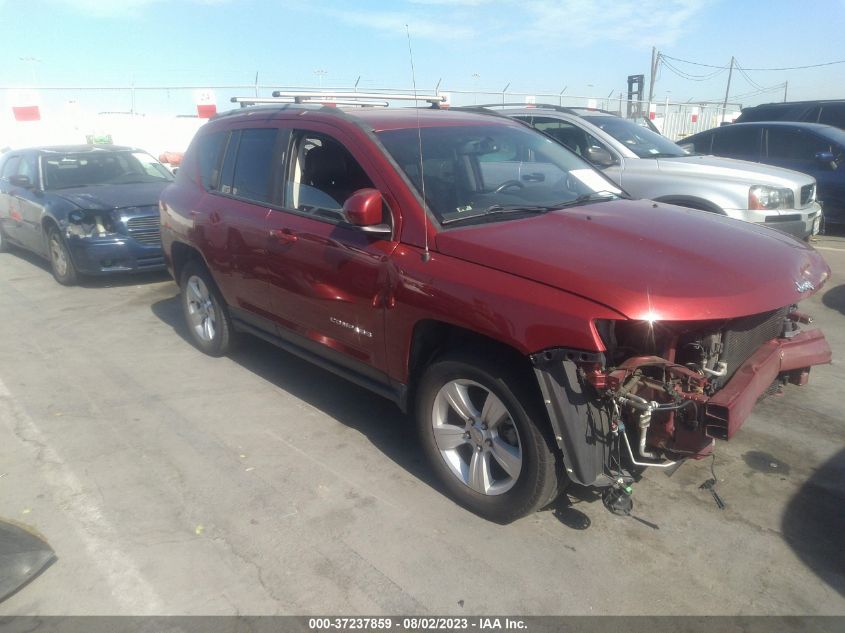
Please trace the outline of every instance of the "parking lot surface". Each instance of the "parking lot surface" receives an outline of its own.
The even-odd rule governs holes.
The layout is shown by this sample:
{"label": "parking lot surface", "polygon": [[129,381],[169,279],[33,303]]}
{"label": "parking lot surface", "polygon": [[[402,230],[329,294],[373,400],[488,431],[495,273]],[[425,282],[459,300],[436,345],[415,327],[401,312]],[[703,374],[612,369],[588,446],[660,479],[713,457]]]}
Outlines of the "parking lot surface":
{"label": "parking lot surface", "polygon": [[671,477],[653,469],[634,487],[635,518],[614,517],[589,490],[574,488],[549,509],[507,526],[489,523],[456,506],[436,489],[418,451],[412,421],[387,401],[249,337],[231,358],[207,358],[187,342],[175,285],[166,275],[101,279],[70,288],[56,284],[44,263],[19,251],[0,256],[0,517],[39,531],[56,551],[58,562],[0,606],[0,615],[54,614],[845,614],[845,425],[842,405],[845,371],[845,239],[825,237],[815,242],[834,272],[824,289],[802,306],[825,332],[834,351],[833,365],[814,368],[808,387],[787,386],[785,396],[764,399],[733,441],[719,443],[713,465],[725,510],[700,485],[711,476],[711,460],[686,463]]}

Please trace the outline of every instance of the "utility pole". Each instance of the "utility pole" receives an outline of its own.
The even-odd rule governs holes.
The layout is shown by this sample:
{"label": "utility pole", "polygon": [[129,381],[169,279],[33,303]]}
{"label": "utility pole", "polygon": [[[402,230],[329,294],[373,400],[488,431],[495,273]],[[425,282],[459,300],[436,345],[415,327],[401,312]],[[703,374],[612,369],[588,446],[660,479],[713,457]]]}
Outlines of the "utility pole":
{"label": "utility pole", "polygon": [[658,62],[659,58],[659,54],[656,47],[652,47],[652,57],[650,75],[649,89],[648,96],[648,103],[650,104],[652,100],[653,96],[655,82]]}
{"label": "utility pole", "polygon": [[735,59],[732,55],[731,59],[725,97],[723,104],[722,113],[722,121],[719,123],[724,122],[726,112],[726,108],[729,95],[730,86],[732,77],[732,73],[735,62]]}
{"label": "utility pole", "polygon": [[788,85],[788,81],[787,80],[784,84],[784,94],[783,101],[786,102],[787,100]]}

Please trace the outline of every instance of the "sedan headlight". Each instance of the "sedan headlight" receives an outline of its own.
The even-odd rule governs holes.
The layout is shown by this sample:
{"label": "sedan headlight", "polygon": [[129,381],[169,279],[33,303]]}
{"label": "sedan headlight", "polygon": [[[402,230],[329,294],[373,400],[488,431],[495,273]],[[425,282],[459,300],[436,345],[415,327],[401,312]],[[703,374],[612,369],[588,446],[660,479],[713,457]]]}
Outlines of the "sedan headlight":
{"label": "sedan headlight", "polygon": [[757,185],[759,186],[752,186],[749,191],[749,209],[773,210],[780,209],[789,209],[794,208],[794,195],[791,189],[779,188]]}
{"label": "sedan headlight", "polygon": [[113,221],[110,215],[106,212],[82,210],[77,210],[71,212],[68,216],[67,235],[82,238],[101,237],[115,233]]}

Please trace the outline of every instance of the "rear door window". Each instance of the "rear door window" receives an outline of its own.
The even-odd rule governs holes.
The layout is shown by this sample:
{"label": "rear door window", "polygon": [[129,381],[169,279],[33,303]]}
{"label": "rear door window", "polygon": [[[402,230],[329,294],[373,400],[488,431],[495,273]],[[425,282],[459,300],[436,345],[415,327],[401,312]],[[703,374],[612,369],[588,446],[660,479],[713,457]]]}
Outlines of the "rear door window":
{"label": "rear door window", "polygon": [[273,169],[278,133],[277,128],[242,129],[236,155],[232,182],[231,195],[251,201],[270,204],[274,201],[274,188]]}
{"label": "rear door window", "polygon": [[228,133],[224,131],[206,135],[198,140],[198,153],[201,181],[202,185],[205,189],[210,191],[217,190],[219,186],[219,180],[222,156],[221,155],[226,144]]}
{"label": "rear door window", "polygon": [[678,143],[685,148],[689,145],[693,145],[691,149],[694,153],[701,154],[710,154],[711,152],[712,142],[714,134],[710,133],[705,133],[698,136],[692,144],[687,140],[683,140]]}
{"label": "rear door window", "polygon": [[760,158],[760,148],[761,128],[755,127],[735,127],[729,126],[715,131],[711,151],[714,155],[739,158],[755,161]]}
{"label": "rear door window", "polygon": [[532,117],[531,124],[537,129],[544,132],[557,140],[569,149],[579,155],[586,158],[586,152],[589,147],[599,147],[615,155],[611,150],[595,137],[576,125],[564,120],[548,117]]}

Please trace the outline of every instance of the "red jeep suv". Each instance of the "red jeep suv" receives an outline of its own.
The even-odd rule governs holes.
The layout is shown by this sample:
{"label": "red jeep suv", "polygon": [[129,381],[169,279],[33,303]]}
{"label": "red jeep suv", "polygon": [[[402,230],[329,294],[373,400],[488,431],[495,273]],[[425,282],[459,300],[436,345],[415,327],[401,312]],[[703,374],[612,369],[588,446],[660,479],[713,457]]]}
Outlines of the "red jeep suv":
{"label": "red jeep suv", "polygon": [[174,184],[165,189],[161,202],[162,241],[167,263],[179,285],[187,326],[196,345],[210,355],[226,354],[239,332],[247,332],[336,372],[415,413],[423,450],[447,493],[467,508],[494,521],[507,522],[549,504],[568,480],[623,494],[638,469],[709,455],[715,439],[731,438],[763,393],[786,382],[805,384],[811,365],[830,362],[831,351],[819,330],[805,330],[795,303],[820,289],[830,271],[814,249],[778,231],[696,210],[632,199],[572,152],[521,123],[495,115],[434,109],[339,108],[314,105],[270,104],[221,114],[202,128],[187,151]]}

